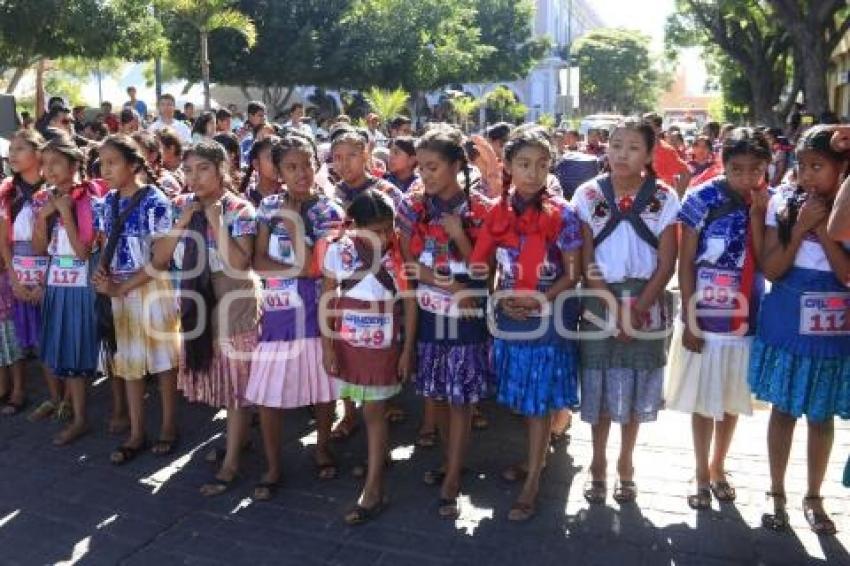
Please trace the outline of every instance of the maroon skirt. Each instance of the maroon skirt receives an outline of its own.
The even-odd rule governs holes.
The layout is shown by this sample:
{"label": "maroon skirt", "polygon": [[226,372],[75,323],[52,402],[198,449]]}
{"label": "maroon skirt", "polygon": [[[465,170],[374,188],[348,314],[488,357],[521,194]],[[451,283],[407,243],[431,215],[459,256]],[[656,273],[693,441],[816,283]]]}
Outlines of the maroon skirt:
{"label": "maroon skirt", "polygon": [[347,297],[340,297],[330,304],[336,310],[334,346],[339,368],[339,377],[349,383],[367,386],[383,386],[394,385],[399,382],[397,368],[400,355],[401,307],[399,301],[364,301]]}

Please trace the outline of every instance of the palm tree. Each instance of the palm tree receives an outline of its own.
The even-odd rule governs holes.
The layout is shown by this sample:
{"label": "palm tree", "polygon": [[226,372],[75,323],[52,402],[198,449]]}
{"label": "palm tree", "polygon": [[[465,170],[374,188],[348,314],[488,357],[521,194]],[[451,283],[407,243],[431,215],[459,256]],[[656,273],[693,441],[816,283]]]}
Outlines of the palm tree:
{"label": "palm tree", "polygon": [[371,108],[382,120],[390,120],[401,113],[406,109],[407,102],[409,98],[409,94],[400,87],[393,91],[385,90],[376,87],[372,87],[368,91],[364,93],[364,97]]}
{"label": "palm tree", "polygon": [[450,99],[450,103],[459,123],[464,131],[467,130],[469,120],[474,112],[478,109],[481,104],[481,101],[470,96],[460,96]]}
{"label": "palm tree", "polygon": [[249,47],[253,47],[256,42],[256,28],[252,20],[245,14],[233,8],[234,0],[167,0],[162,8],[172,13],[179,19],[184,20],[198,31],[200,36],[200,47],[201,67],[204,89],[205,110],[210,110],[210,73],[209,50],[209,34],[213,31],[221,29],[231,29],[242,35]]}

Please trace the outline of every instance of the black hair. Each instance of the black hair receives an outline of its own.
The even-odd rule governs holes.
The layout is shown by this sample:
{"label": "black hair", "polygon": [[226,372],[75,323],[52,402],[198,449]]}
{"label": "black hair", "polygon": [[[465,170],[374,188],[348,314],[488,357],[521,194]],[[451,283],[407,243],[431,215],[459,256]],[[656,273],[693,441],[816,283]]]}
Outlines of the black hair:
{"label": "black hair", "polygon": [[698,145],[697,144],[702,142],[706,146],[709,151],[713,151],[713,147],[711,139],[708,135],[699,135],[693,140],[692,146]]}
{"label": "black hair", "polygon": [[456,127],[443,123],[437,123],[431,125],[421,138],[416,142],[416,149],[430,151],[436,153],[449,163],[460,163],[462,172],[464,176],[464,184],[463,189],[468,201],[471,187],[471,175],[468,157],[464,149],[464,138],[462,132]]}
{"label": "black hair", "polygon": [[144,172],[148,179],[148,183],[161,190],[156,174],[147,162],[139,145],[134,138],[128,135],[119,133],[111,135],[102,142],[100,147],[111,147],[120,153],[123,159],[134,167],[136,172]]}
{"label": "black hair", "polygon": [[186,101],[188,102],[184,103],[184,110],[191,107],[192,108],[194,109],[195,105],[190,101]]}
{"label": "black hair", "polygon": [[160,143],[163,148],[172,148],[177,158],[180,158],[183,153],[183,144],[182,140],[175,130],[168,127],[157,130],[156,135]]}
{"label": "black hair", "polygon": [[651,161],[657,138],[653,125],[648,121],[634,117],[629,117],[617,123],[611,131],[609,138],[613,138],[616,131],[622,129],[634,131],[641,135],[647,148],[647,152],[650,156],[650,162],[646,164],[645,168],[647,175],[653,178],[657,176]]}
{"label": "black hair", "polygon": [[304,104],[299,102],[294,102],[290,107],[289,112],[291,113],[300,108],[300,109],[304,109]]}
{"label": "black hair", "polygon": [[485,132],[485,137],[491,141],[500,141],[506,143],[513,129],[513,128],[508,122],[499,122],[487,128]]}
{"label": "black hair", "polygon": [[140,117],[137,111],[133,108],[129,107],[124,107],[120,113],[119,118],[119,122],[123,125],[128,124],[136,120],[140,120]]}
{"label": "black hair", "polygon": [[206,131],[209,123],[215,119],[216,114],[211,111],[205,111],[195,120],[192,131],[192,134],[199,134],[204,137],[208,136],[207,135]]}
{"label": "black hair", "polygon": [[770,146],[764,133],[747,127],[738,127],[733,130],[725,140],[722,147],[721,158],[724,165],[728,163],[732,158],[741,155],[749,155],[766,162],[770,162],[772,155]]}
{"label": "black hair", "polygon": [[232,113],[226,108],[222,107],[217,110],[215,114],[217,120],[222,121],[227,119],[232,118]]}
{"label": "black hair", "polygon": [[272,159],[277,169],[280,170],[280,163],[287,154],[293,151],[303,152],[309,155],[313,163],[314,170],[318,170],[319,164],[318,150],[315,143],[310,137],[294,131],[292,131],[278,141],[272,148]]}
{"label": "black hair", "polygon": [[707,132],[707,135],[712,139],[716,139],[720,136],[721,128],[721,124],[716,121],[710,121],[705,124],[704,128]]}
{"label": "black hair", "polygon": [[137,143],[140,148],[144,149],[147,153],[156,152],[156,156],[151,165],[151,169],[157,177],[154,178],[154,180],[158,177],[162,164],[162,148],[159,139],[151,132],[145,130],[141,130],[132,134],[131,138]]}
{"label": "black hair", "polygon": [[[551,163],[555,161],[556,153],[550,138],[548,134],[544,128],[535,124],[525,124],[515,129],[504,146],[504,160],[506,164],[510,163],[522,149],[529,147],[539,149],[547,155]],[[535,200],[535,205],[541,210],[543,205],[542,200]],[[507,197],[507,191],[505,191],[502,198]]]}
{"label": "black hair", "polygon": [[[847,164],[847,156],[843,153],[835,151],[830,144],[834,130],[824,125],[818,125],[810,128],[801,135],[796,146],[796,152],[798,156],[804,152],[815,152],[838,164]],[[785,210],[777,218],[777,235],[783,246],[787,247],[790,242],[793,227],[796,223],[800,209],[809,195],[799,186],[787,200]]]}
{"label": "black hair", "polygon": [[397,129],[403,126],[412,124],[412,120],[408,117],[403,115],[398,115],[391,120],[388,125],[389,129],[392,130]]}
{"label": "black hair", "polygon": [[331,150],[344,143],[349,143],[358,147],[365,151],[369,142],[368,133],[365,134],[359,130],[349,127],[343,127],[333,130],[330,137],[331,145]]}
{"label": "black hair", "polygon": [[252,115],[257,113],[261,111],[266,111],[266,105],[259,101],[252,101],[247,104],[247,114]]}
{"label": "black hair", "polygon": [[232,156],[240,156],[240,151],[241,149],[237,138],[235,134],[227,132],[216,134],[212,139],[224,147],[225,151]]}
{"label": "black hair", "polygon": [[271,136],[254,143],[251,148],[247,157],[248,167],[245,173],[240,186],[239,192],[244,195],[250,183],[255,170],[253,164],[254,161],[258,159],[261,152],[270,148],[273,150],[275,145],[277,145],[281,139],[275,136]]}
{"label": "black hair", "polygon": [[176,106],[176,100],[174,96],[169,93],[165,93],[160,96],[158,100],[160,101],[165,100],[169,100],[175,104]]}
{"label": "black hair", "polygon": [[224,147],[216,141],[202,140],[188,148],[185,152],[183,156],[184,161],[193,156],[209,161],[217,167],[222,176],[223,182],[223,186],[226,191],[232,191],[232,186],[229,173],[230,165],[230,160]]}
{"label": "black hair", "polygon": [[657,128],[661,128],[663,124],[663,118],[658,114],[654,112],[650,112],[642,115],[642,120]]}
{"label": "black hair", "polygon": [[369,188],[359,193],[353,200],[346,210],[346,216],[352,220],[355,226],[365,226],[382,222],[393,221],[395,216],[393,205],[389,197],[382,192],[373,188]]}
{"label": "black hair", "polygon": [[[77,173],[80,175],[80,181],[85,181],[87,172],[86,163],[86,154],[80,149],[69,135],[65,135],[57,136],[46,143],[42,149],[42,152],[53,152],[62,156],[71,165],[77,165]],[[59,217],[59,212],[55,211],[47,218],[47,234],[51,235]]]}
{"label": "black hair", "polygon": [[85,125],[89,128],[94,132],[100,136],[100,139],[102,139],[109,135],[108,129],[103,122],[97,121],[93,121]]}
{"label": "black hair", "polygon": [[[41,152],[45,144],[45,140],[39,132],[33,129],[17,130],[11,137],[10,142],[19,139],[30,145],[34,151]],[[21,195],[15,196],[17,191],[15,191],[10,198],[10,219],[14,221],[27,199],[27,195]],[[18,172],[14,172],[12,179],[13,187],[20,185],[23,181],[23,176]],[[43,177],[32,187],[32,193],[38,190],[40,186],[44,184]]]}
{"label": "black hair", "polygon": [[100,161],[99,156],[99,146],[95,144],[88,146],[88,151],[86,159],[86,175],[88,179],[96,179],[101,177]]}
{"label": "black hair", "polygon": [[416,146],[416,140],[410,136],[400,136],[390,140],[389,145],[390,148],[395,147],[411,156],[415,156]]}

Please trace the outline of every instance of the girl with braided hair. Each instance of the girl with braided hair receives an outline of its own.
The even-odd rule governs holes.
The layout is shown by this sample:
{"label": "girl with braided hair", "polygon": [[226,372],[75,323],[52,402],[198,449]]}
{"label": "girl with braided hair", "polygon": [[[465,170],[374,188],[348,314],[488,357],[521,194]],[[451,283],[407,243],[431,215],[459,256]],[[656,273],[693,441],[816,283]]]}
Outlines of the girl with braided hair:
{"label": "girl with braided hair", "polygon": [[102,251],[92,282],[98,294],[96,301],[99,334],[109,371],[124,382],[130,421],[129,438],[110,455],[112,464],[121,465],[132,460],[148,447],[144,414],[145,376],[152,375],[158,379],[162,406],[162,423],[159,437],[151,451],[157,455],[172,454],[177,440],[176,406],[177,402],[176,371],[180,344],[178,319],[172,283],[166,273],[171,261],[171,254],[160,239],[171,231],[172,225],[171,203],[157,185],[141,183],[140,177],[143,173],[150,179],[156,178],[135,141],[127,135],[117,134],[109,137],[102,143],[100,151],[101,174],[112,189],[95,206],[95,225]]}
{"label": "girl with braided hair", "polygon": [[[11,140],[9,159],[14,175],[0,183],[0,254],[3,260],[3,273],[0,277],[0,336],[0,366],[11,366],[11,385],[0,388],[0,402],[4,402],[3,415],[17,415],[26,405],[24,356],[26,350],[36,348],[38,344],[38,328],[40,322],[41,283],[45,259],[36,257],[31,248],[35,212],[44,200],[41,189],[44,183],[41,173],[41,149],[44,143],[42,136],[33,130],[23,130],[16,133]],[[31,416],[31,420],[39,420],[54,415],[62,400],[60,383],[48,376],[47,380],[50,396]]]}
{"label": "girl with braided hair", "polygon": [[553,413],[577,404],[577,345],[564,332],[574,333],[579,313],[575,299],[557,300],[560,294],[574,287],[579,280],[582,238],[579,220],[573,208],[548,188],[547,179],[555,152],[544,131],[534,127],[521,127],[511,134],[504,149],[505,162],[512,184],[487,216],[477,238],[470,263],[476,270],[493,265],[496,278],[494,346],[492,358],[497,381],[498,401],[526,417],[528,436],[527,458],[522,464],[511,466],[502,474],[506,479],[523,481],[522,488],[508,515],[511,521],[527,521],[535,515],[540,476],[545,463]]}
{"label": "girl with braided hair", "polygon": [[[398,216],[405,256],[414,262],[418,286],[416,292],[419,314],[417,346],[418,368],[416,376],[416,391],[433,402],[433,409],[445,450],[445,460],[442,466],[427,473],[424,479],[428,485],[440,485],[439,516],[456,519],[460,512],[457,500],[460,489],[461,472],[472,425],[472,406],[485,398],[493,388],[489,361],[490,339],[484,314],[486,299],[486,281],[471,279],[468,264],[476,237],[492,204],[491,200],[470,188],[469,167],[463,146],[463,135],[455,128],[444,124],[432,126],[416,145],[416,155],[422,178],[422,190],[405,196]],[[457,180],[462,172],[464,179],[463,187]]]}
{"label": "girl with braided hair", "polygon": [[90,256],[94,238],[92,202],[95,197],[95,188],[85,180],[85,156],[70,137],[64,135],[53,138],[42,150],[42,167],[46,181],[52,186],[47,193],[48,199],[38,212],[33,238],[33,249],[39,254],[46,254],[50,259],[42,310],[43,317],[40,340],[40,358],[55,377],[66,385],[73,408],[73,421],[53,439],[55,445],[69,444],[87,432],[86,411],[86,395],[87,381],[96,376],[99,349],[95,311],[95,295],[90,283]]}
{"label": "girl with braided hair", "polygon": [[182,332],[183,338],[177,385],[188,400],[227,410],[227,445],[223,461],[213,480],[201,487],[201,493],[206,496],[220,495],[230,488],[239,471],[241,451],[247,442],[250,421],[249,402],[245,396],[250,374],[251,355],[257,344],[257,327],[259,320],[259,290],[251,269],[256,231],[256,213],[252,204],[230,192],[227,155],[223,147],[215,141],[201,141],[190,148],[183,157],[187,183],[192,192],[174,199],[175,228],[182,232],[178,237],[168,237],[163,243],[163,253],[173,252],[174,264],[180,279]]}
{"label": "girl with braided hair", "polygon": [[850,241],[834,241],[827,232],[828,218],[839,188],[848,173],[848,157],[830,147],[832,130],[818,125],[801,135],[797,149],[797,186],[781,187],[769,202],[765,222],[766,228],[761,262],[766,278],[773,282],[764,298],[750,357],[749,382],[756,397],[773,405],[768,430],[768,451],[771,480],[769,495],[773,507],[761,517],[763,526],[776,530],[787,530],[789,521],[786,509],[785,476],[795,424],[804,415],[808,422],[808,486],[802,505],[806,521],[817,535],[833,535],[837,528],[824,509],[820,490],[825,476],[834,436],[834,416],[850,419],[850,333],[847,316],[850,300],[847,285],[850,280]]}

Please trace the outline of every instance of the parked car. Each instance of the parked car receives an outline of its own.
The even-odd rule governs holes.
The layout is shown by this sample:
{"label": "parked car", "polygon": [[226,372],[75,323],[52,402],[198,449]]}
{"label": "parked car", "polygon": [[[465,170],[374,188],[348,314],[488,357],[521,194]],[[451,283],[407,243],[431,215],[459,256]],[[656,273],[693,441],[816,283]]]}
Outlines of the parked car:
{"label": "parked car", "polygon": [[579,127],[579,131],[582,136],[586,136],[589,129],[604,129],[609,131],[620,121],[625,117],[618,114],[593,114],[584,117],[581,121]]}

